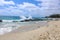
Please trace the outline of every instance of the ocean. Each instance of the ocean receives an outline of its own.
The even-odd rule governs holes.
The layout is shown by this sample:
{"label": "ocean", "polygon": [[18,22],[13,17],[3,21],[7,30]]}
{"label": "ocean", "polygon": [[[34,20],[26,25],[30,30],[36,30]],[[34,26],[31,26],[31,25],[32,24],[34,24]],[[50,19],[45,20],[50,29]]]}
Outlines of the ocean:
{"label": "ocean", "polygon": [[0,16],[0,20],[19,20],[21,18],[18,16]]}
{"label": "ocean", "polygon": [[0,20],[2,20],[2,22],[0,22],[0,35],[10,32],[13,30],[14,30],[21,26],[20,23],[16,22],[11,22],[15,20],[20,20],[20,17],[18,16],[0,16]]}
{"label": "ocean", "polygon": [[[32,21],[28,22],[20,22],[21,18],[18,16],[0,16],[0,20],[2,20],[2,22],[0,22],[0,35],[2,35],[6,33],[10,32],[19,28],[20,27],[28,25],[31,25],[35,23],[39,23],[37,21],[33,21],[32,23]],[[23,15],[22,18],[22,19],[26,19]],[[19,21],[17,22],[12,22],[14,21]],[[39,22],[41,23],[39,24],[43,23],[45,22]],[[30,17],[28,19],[32,17],[30,15]],[[43,24],[45,25],[47,23]]]}

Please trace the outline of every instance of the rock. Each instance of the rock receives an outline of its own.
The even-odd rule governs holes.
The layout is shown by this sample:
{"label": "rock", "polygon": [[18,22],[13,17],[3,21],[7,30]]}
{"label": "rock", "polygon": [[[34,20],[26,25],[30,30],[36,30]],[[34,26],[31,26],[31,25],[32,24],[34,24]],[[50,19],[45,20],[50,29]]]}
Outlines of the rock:
{"label": "rock", "polygon": [[0,20],[1,23],[3,21],[1,20]]}

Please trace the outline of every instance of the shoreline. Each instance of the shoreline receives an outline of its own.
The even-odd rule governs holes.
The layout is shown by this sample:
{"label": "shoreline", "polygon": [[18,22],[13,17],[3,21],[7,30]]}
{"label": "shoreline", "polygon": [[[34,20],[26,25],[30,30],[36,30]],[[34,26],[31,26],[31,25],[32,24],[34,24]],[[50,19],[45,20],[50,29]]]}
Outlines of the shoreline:
{"label": "shoreline", "polygon": [[[60,40],[60,36],[59,38],[60,34],[60,21],[49,21],[47,26],[41,27],[37,29],[28,31],[22,32],[17,31],[15,32],[8,33],[4,35],[2,35],[0,36],[0,40],[58,40],[59,39]],[[39,25],[38,23],[37,27]],[[26,26],[26,28],[27,28],[27,27]],[[7,39],[7,37],[8,37],[8,38]]]}

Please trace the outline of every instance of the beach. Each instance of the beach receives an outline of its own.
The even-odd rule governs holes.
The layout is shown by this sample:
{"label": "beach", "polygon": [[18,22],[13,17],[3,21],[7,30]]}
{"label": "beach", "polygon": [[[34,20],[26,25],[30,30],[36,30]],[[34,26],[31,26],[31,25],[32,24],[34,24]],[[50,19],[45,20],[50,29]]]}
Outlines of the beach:
{"label": "beach", "polygon": [[[41,25],[45,25],[45,26],[40,26],[39,22],[36,22],[36,24],[31,24],[31,25],[28,25],[24,27],[21,27],[15,30],[15,31],[3,35],[0,35],[0,40],[60,40],[60,21],[47,21],[48,22]],[[35,25],[35,27],[30,27]],[[31,29],[28,29],[28,28],[31,28]],[[26,28],[27,30],[25,30]],[[23,30],[23,31],[20,31]],[[45,24],[46,24],[46,25]]]}

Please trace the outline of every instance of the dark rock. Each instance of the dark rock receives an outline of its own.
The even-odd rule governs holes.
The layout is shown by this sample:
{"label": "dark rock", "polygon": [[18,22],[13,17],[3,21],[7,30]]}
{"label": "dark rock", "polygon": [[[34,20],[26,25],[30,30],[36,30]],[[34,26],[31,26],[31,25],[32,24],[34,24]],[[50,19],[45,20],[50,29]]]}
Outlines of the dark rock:
{"label": "dark rock", "polygon": [[19,22],[17,21],[12,21],[15,22]]}
{"label": "dark rock", "polygon": [[3,21],[1,20],[0,20],[1,23]]}
{"label": "dark rock", "polygon": [[20,21],[21,22],[28,22],[33,20],[31,19],[28,19]]}

